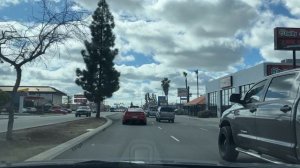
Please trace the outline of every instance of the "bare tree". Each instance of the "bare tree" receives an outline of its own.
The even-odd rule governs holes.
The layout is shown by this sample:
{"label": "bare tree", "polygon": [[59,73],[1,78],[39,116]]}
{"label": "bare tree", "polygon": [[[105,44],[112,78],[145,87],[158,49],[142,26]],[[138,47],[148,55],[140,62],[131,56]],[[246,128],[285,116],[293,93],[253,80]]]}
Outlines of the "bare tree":
{"label": "bare tree", "polygon": [[87,13],[83,11],[76,11],[72,10],[72,2],[67,0],[63,1],[62,7],[55,8],[54,3],[51,1],[43,0],[37,3],[39,3],[42,12],[39,17],[33,16],[29,22],[20,24],[16,22],[6,22],[0,28],[0,63],[7,63],[14,67],[16,71],[16,79],[12,93],[12,100],[10,104],[9,117],[8,125],[6,135],[7,140],[12,140],[12,134],[14,119],[14,102],[16,99],[18,88],[20,84],[22,76],[22,67],[26,64],[35,61],[39,61],[50,48],[54,48],[56,49],[68,39],[77,37],[83,37],[83,33],[82,28],[86,25],[83,21]]}

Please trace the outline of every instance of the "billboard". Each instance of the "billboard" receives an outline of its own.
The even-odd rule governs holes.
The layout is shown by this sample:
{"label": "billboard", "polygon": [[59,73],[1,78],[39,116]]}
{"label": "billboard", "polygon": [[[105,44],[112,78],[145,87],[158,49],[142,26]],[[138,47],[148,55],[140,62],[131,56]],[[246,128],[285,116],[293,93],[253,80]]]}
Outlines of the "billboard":
{"label": "billboard", "polygon": [[177,91],[177,97],[187,97],[187,92],[188,92],[186,88],[178,88]]}
{"label": "billboard", "polygon": [[74,95],[74,98],[84,98],[86,97],[82,94],[78,94]]}
{"label": "billboard", "polygon": [[227,76],[229,77],[225,77],[221,79],[220,80],[220,87],[223,88],[231,87],[232,85],[232,76]]}
{"label": "billboard", "polygon": [[282,27],[278,27],[274,29],[274,49],[277,50],[300,50],[300,28],[290,28]]}
{"label": "billboard", "polygon": [[269,64],[271,65],[267,65],[266,70],[267,76],[270,75],[278,73],[284,71],[288,70],[293,69],[293,66],[291,65],[275,65]]}
{"label": "billboard", "polygon": [[165,96],[158,96],[158,106],[163,105],[167,105],[167,101]]}
{"label": "billboard", "polygon": [[74,103],[77,104],[83,104],[87,103],[87,99],[78,99],[74,98]]}

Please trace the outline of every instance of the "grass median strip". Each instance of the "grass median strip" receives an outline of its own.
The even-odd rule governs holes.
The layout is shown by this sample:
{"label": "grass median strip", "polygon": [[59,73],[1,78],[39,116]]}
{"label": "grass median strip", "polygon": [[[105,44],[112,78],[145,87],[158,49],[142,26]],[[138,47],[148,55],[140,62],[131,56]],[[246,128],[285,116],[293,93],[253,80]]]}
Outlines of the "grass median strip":
{"label": "grass median strip", "polygon": [[56,124],[25,129],[19,130],[14,131],[14,141],[5,141],[5,133],[0,133],[0,162],[4,161],[7,162],[14,162],[23,161],[44,151],[52,148],[69,140],[79,136],[106,123],[106,119],[102,118],[101,119],[91,118],[87,118],[85,119],[72,121]]}

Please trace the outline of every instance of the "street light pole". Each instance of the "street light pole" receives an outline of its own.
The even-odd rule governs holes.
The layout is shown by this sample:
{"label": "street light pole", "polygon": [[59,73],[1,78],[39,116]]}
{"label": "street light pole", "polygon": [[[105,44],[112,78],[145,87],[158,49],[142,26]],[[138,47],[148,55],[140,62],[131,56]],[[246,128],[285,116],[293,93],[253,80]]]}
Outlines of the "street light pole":
{"label": "street light pole", "polygon": [[197,76],[197,97],[199,97],[199,90],[198,77],[198,70],[195,71],[195,72]]}

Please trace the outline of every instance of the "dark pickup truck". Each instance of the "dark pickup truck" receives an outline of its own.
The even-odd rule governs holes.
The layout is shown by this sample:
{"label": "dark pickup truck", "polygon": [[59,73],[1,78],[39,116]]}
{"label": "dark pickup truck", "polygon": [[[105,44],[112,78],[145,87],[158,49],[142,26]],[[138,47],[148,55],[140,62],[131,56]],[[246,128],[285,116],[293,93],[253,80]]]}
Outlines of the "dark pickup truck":
{"label": "dark pickup truck", "polygon": [[240,152],[268,161],[275,163],[287,162],[294,163],[300,163],[300,107],[299,103],[300,99],[299,87],[300,81],[300,69],[296,69],[272,75],[257,83],[243,96],[239,94],[232,94],[229,101],[236,103],[229,109],[223,112],[219,125],[220,129],[218,141],[220,157],[227,161],[235,161],[237,158]]}

